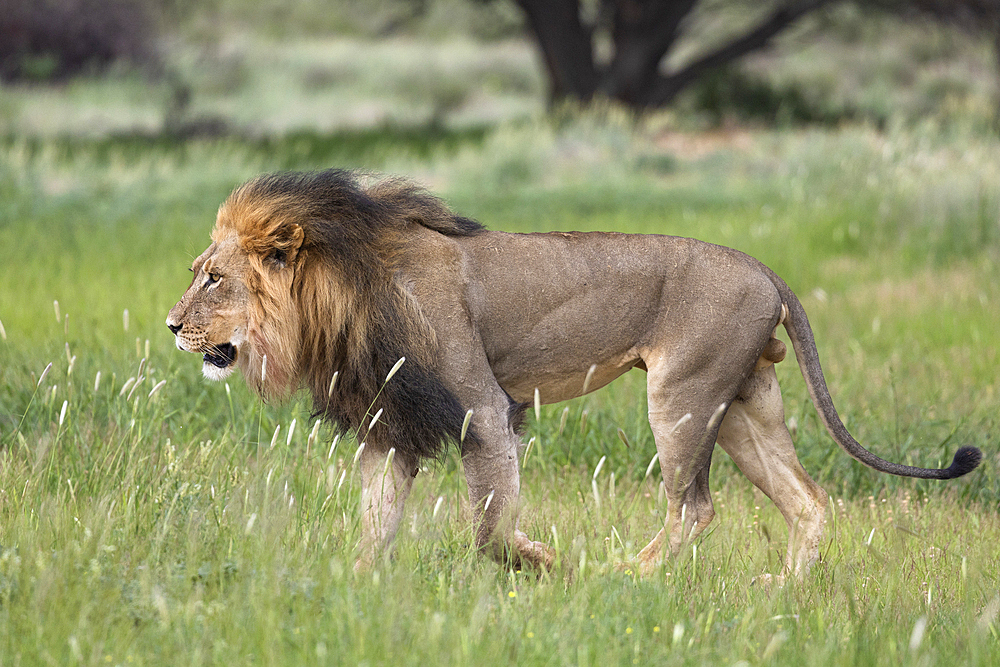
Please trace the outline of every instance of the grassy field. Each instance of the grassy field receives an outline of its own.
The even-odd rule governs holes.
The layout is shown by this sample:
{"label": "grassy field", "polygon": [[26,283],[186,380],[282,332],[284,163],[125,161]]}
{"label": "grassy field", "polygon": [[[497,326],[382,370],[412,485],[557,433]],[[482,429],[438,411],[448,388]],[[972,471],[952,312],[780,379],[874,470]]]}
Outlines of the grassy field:
{"label": "grassy field", "polygon": [[[1000,301],[997,140],[983,136],[865,130],[681,133],[584,118],[557,126],[541,122],[463,133],[384,132],[257,143],[234,139],[177,144],[134,140],[6,140],[0,165],[0,546],[0,664],[11,664],[645,664],[994,664],[1000,655],[997,448],[997,305]],[[456,454],[419,476],[394,560],[361,577],[350,570],[359,517],[353,441],[332,443],[324,426],[314,430],[305,405],[260,406],[236,379],[227,386],[205,384],[194,358],[176,351],[162,319],[188,281],[187,265],[205,244],[216,207],[234,184],[259,171],[333,164],[406,173],[430,185],[459,210],[502,230],[609,229],[690,235],[745,249],[775,267],[800,294],[812,318],[834,397],[854,435],[887,458],[923,465],[944,464],[959,443],[984,448],[982,469],[957,483],[933,484],[878,476],[847,459],[822,432],[793,363],[779,369],[802,462],[833,497],[821,562],[806,582],[768,593],[750,581],[779,568],[787,534],[780,517],[720,452],[713,473],[719,517],[708,533],[653,577],[638,579],[614,569],[657,531],[664,511],[645,414],[642,377],[636,371],[596,395],[529,417],[525,439],[536,438],[525,464],[522,528],[560,551],[557,571],[543,575],[505,571],[473,553],[462,477]]]}
{"label": "grassy field", "polygon": [[[183,123],[222,120],[226,133],[183,140],[161,134],[172,92],[124,74],[52,88],[3,89],[0,149],[0,665],[345,664],[995,665],[1000,659],[1000,479],[997,475],[1000,389],[1000,140],[983,130],[982,114],[820,129],[689,131],[700,124],[669,116],[635,127],[611,112],[537,122],[541,85],[522,44],[448,45],[445,55],[407,41],[310,43],[290,51],[273,44],[232,43],[206,60],[184,50],[178,64],[196,91]],[[526,424],[521,528],[559,551],[557,568],[547,574],[508,571],[475,554],[458,454],[419,474],[393,559],[361,576],[351,571],[359,521],[354,441],[331,442],[329,429],[310,420],[307,403],[261,406],[238,380],[208,385],[194,356],[178,353],[163,321],[189,280],[189,262],[205,247],[217,207],[236,183],[266,170],[350,167],[410,175],[491,228],[517,231],[596,229],[687,235],[738,248],[766,261],[798,293],[810,315],[832,394],[853,435],[885,458],[916,465],[943,466],[962,443],[982,448],[985,463],[965,479],[939,484],[879,476],[840,453],[822,429],[793,361],[779,365],[788,419],[803,465],[832,497],[821,561],[806,581],[768,592],[752,579],[781,567],[787,535],[782,518],[720,450],[712,475],[718,518],[703,537],[646,579],[615,569],[656,534],[665,509],[645,413],[644,378],[637,370],[585,399],[544,408]],[[882,67],[875,88],[838,90],[830,98],[853,106],[880,99]],[[965,48],[962,44],[925,44],[907,34],[895,54]],[[973,71],[950,69],[952,79],[980,82]],[[294,83],[293,104],[277,90],[281,81]],[[420,73],[399,64],[430,62]],[[316,59],[340,64],[317,70]]]}

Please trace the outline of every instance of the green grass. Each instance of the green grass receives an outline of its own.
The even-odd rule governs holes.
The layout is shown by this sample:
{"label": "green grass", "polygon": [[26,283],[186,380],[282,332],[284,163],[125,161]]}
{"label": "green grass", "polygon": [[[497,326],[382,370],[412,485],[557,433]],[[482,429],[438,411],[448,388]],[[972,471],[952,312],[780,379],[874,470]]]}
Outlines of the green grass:
{"label": "green grass", "polygon": [[[1000,653],[996,418],[1000,235],[999,146],[991,136],[915,128],[878,133],[867,128],[689,135],[649,127],[635,131],[611,118],[511,124],[488,130],[301,135],[272,140],[6,139],[0,152],[0,504],[0,665],[67,664],[866,664],[995,664]],[[834,447],[818,423],[793,361],[780,364],[779,374],[802,463],[833,497],[820,562],[806,582],[768,593],[752,577],[780,569],[787,537],[782,519],[720,451],[712,471],[718,517],[705,536],[645,580],[615,569],[658,531],[664,512],[645,419],[644,377],[635,371],[597,394],[529,416],[524,440],[535,438],[524,469],[522,529],[556,546],[559,564],[552,574],[514,573],[475,555],[457,454],[419,474],[393,559],[362,576],[352,572],[359,494],[351,440],[332,445],[325,427],[313,439],[306,401],[262,407],[235,377],[228,386],[203,382],[195,357],[177,352],[162,320],[188,281],[187,265],[206,244],[217,206],[236,183],[261,171],[333,164],[408,174],[430,185],[460,211],[500,230],[610,229],[692,235],[745,250],[773,266],[801,296],[813,323],[833,396],[853,434],[882,456],[919,465],[944,464],[959,444],[980,446],[987,460],[969,478],[944,484],[889,478],[864,469]]]}

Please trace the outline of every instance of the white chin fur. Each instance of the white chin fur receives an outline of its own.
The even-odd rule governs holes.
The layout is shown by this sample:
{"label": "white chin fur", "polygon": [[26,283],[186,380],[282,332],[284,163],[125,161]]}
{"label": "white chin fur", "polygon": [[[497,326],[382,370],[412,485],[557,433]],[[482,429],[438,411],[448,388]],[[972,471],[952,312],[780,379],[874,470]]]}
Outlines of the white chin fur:
{"label": "white chin fur", "polygon": [[205,362],[202,369],[204,377],[210,380],[219,381],[226,379],[232,374],[235,368],[235,364],[231,364],[224,368],[220,368],[210,363]]}

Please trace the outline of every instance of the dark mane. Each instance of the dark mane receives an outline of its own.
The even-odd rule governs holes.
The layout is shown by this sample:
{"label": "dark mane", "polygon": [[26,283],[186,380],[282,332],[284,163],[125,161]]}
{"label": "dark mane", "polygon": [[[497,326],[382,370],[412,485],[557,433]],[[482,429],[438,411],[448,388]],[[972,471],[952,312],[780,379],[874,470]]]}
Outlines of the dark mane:
{"label": "dark mane", "polygon": [[[329,419],[340,431],[351,431],[381,449],[395,448],[398,455],[413,461],[442,456],[446,440],[459,441],[466,410],[433,369],[436,339],[415,301],[399,281],[392,263],[407,242],[407,230],[416,224],[448,236],[468,236],[484,231],[480,223],[453,214],[440,200],[404,180],[381,180],[365,188],[351,171],[331,170],[309,173],[279,173],[258,177],[235,191],[227,205],[253,213],[242,217],[258,219],[248,227],[268,229],[269,235],[281,237],[283,226],[298,225],[305,232],[291,294],[298,305],[302,343],[296,364],[299,378],[312,394],[314,412]],[[407,360],[388,383],[383,383],[392,366],[403,356]],[[381,409],[382,414],[370,435],[367,431],[372,416]],[[476,433],[466,433],[465,444],[476,442]],[[328,392],[335,372],[338,376],[332,394]]]}

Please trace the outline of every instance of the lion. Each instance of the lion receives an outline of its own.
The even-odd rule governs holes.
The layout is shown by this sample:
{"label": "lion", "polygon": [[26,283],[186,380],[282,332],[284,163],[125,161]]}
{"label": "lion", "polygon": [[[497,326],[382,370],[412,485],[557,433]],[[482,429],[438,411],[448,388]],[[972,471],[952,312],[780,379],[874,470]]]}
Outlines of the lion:
{"label": "lion", "polygon": [[705,530],[714,517],[708,470],[716,443],[780,510],[790,533],[780,581],[789,575],[801,578],[817,560],[828,496],[801,467],[788,431],[774,366],[787,352],[775,329],[785,327],[817,412],[833,440],[860,463],[886,474],[948,480],[970,473],[982,459],[978,448],[960,447],[948,469],[919,468],[885,461],[861,446],[845,428],[829,395],[806,312],[787,284],[761,262],[737,250],[681,237],[611,233],[503,233],[451,212],[440,200],[400,178],[368,179],[343,170],[263,175],[240,185],[220,207],[208,249],[192,262],[193,281],[165,320],[179,349],[203,355],[203,375],[219,381],[239,368],[250,388],[265,400],[279,400],[307,387],[316,413],[359,439],[362,486],[362,532],[356,566],[363,569],[388,553],[420,463],[442,456],[447,442],[458,444],[465,469],[478,549],[498,560],[547,569],[553,565],[554,550],[518,530],[520,424],[530,402],[555,403],[594,391],[635,367],[646,372],[648,411],[667,499],[665,526],[631,561],[645,573]]}

